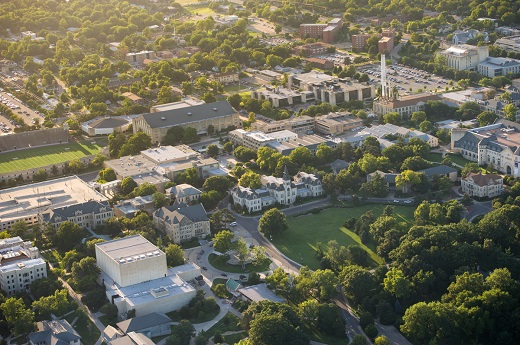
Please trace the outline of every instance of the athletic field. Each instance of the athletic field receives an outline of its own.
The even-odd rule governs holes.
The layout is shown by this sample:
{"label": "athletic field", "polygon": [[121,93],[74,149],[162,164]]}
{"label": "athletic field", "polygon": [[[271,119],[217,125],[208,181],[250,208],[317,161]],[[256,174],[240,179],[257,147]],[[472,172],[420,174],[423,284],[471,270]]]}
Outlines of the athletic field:
{"label": "athletic field", "polygon": [[98,140],[95,144],[84,141],[58,145],[49,146],[3,153],[0,154],[0,174],[11,172],[46,166],[56,164],[90,155],[96,155],[102,148],[105,143]]}

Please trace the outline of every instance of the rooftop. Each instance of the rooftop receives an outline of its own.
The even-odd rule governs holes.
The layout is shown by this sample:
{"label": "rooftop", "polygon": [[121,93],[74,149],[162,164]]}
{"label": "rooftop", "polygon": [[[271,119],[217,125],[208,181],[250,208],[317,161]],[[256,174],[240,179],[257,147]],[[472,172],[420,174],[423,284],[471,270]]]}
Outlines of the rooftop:
{"label": "rooftop", "polygon": [[477,173],[470,172],[467,177],[463,178],[466,180],[473,180],[474,183],[479,186],[482,187],[490,185],[501,184],[502,178],[502,176],[495,174],[482,174],[481,172]]}
{"label": "rooftop", "polygon": [[35,215],[48,208],[55,208],[68,206],[86,202],[91,200],[100,201],[104,201],[108,200],[105,196],[94,190],[85,182],[76,176],[70,176],[63,178],[36,183],[2,190],[0,194],[0,221],[3,222]]}
{"label": "rooftop", "polygon": [[142,116],[151,128],[157,128],[172,127],[178,125],[220,117],[229,116],[235,114],[236,112],[227,101],[218,101],[220,102],[209,103],[191,106],[179,109],[174,109],[151,113],[142,115]]}
{"label": "rooftop", "polygon": [[238,291],[240,293],[253,302],[258,302],[266,300],[277,302],[283,302],[287,301],[284,298],[277,295],[268,288],[266,284],[258,284],[247,287],[243,288],[239,288]]}
{"label": "rooftop", "polygon": [[134,331],[138,332],[140,330],[154,326],[160,325],[171,322],[170,318],[164,314],[160,313],[152,313],[145,315],[136,317],[122,321],[117,323],[117,327],[122,330],[125,334]]}
{"label": "rooftop", "polygon": [[164,163],[174,162],[186,160],[191,158],[195,158],[201,155],[186,145],[179,145],[177,146],[162,146],[141,151],[141,155],[157,164]]}
{"label": "rooftop", "polygon": [[127,237],[97,244],[95,246],[102,251],[113,260],[118,262],[119,264],[123,264],[127,262],[131,262],[134,258],[141,259],[154,256],[165,255],[160,249],[140,235],[136,235]]}

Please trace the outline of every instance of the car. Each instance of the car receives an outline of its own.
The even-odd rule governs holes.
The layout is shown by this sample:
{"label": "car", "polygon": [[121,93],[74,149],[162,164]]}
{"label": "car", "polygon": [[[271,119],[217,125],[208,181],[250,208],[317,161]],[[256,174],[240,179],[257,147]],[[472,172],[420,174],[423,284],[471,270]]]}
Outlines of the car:
{"label": "car", "polygon": [[234,226],[232,227],[237,226],[237,222],[234,222],[230,223],[230,226]]}
{"label": "car", "polygon": [[200,267],[204,270],[207,270],[207,267],[205,266]]}
{"label": "car", "polygon": [[411,204],[412,202],[412,200],[405,200],[404,203],[407,204]]}
{"label": "car", "polygon": [[400,201],[396,199],[394,199],[393,202],[395,203],[399,203]]}
{"label": "car", "polygon": [[248,277],[245,275],[241,275],[238,277],[242,280],[246,279]]}
{"label": "car", "polygon": [[221,273],[221,276],[225,277],[229,276],[225,273]]}

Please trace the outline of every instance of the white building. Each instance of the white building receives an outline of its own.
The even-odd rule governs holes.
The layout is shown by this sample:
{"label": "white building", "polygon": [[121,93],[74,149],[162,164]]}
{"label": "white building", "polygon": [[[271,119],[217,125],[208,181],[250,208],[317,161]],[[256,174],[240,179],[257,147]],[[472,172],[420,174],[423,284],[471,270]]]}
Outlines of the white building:
{"label": "white building", "polygon": [[480,165],[485,165],[489,164],[502,173],[516,177],[520,177],[519,165],[520,163],[520,124],[503,119],[499,119],[496,123],[487,126],[471,129],[452,129],[451,147],[454,153],[459,153],[463,157]]}
{"label": "white building", "polygon": [[107,135],[111,134],[115,132],[123,132],[128,130],[132,122],[132,118],[138,116],[136,115],[132,116],[101,117],[81,123],[82,131],[86,133],[90,136]]}
{"label": "white building", "polygon": [[429,144],[430,147],[436,147],[439,145],[438,140],[435,136],[430,135],[417,130],[413,130],[387,123],[388,124],[374,126],[365,129],[358,133],[361,135],[367,134],[375,137],[379,139],[385,139],[386,136],[391,135],[395,135],[399,136],[403,138],[407,141],[412,138],[417,138]]}
{"label": "white building", "polygon": [[169,188],[165,191],[167,196],[169,196],[171,200],[175,200],[178,203],[192,204],[194,202],[198,201],[202,193],[203,192],[189,184],[180,184]]}
{"label": "white building", "polygon": [[509,73],[516,74],[520,73],[520,61],[515,59],[496,57],[491,57],[493,58],[488,58],[484,61],[478,64],[478,72],[482,75],[486,77],[492,78],[496,76],[505,76]]}
{"label": "white building", "polygon": [[154,224],[159,230],[163,232],[174,242],[178,244],[189,240],[195,237],[202,238],[210,234],[210,221],[202,204],[188,206],[176,203],[170,206],[165,206],[154,212],[153,217]]}
{"label": "white building", "polygon": [[178,309],[187,304],[196,294],[196,290],[187,282],[200,274],[200,268],[193,264],[178,266],[171,269],[167,269],[165,253],[140,235],[137,235],[97,244],[95,247],[97,264],[102,271],[101,278],[107,290],[106,294],[108,299],[118,308],[118,312],[124,315],[131,310],[135,310],[135,316],[141,316],[154,312],[165,313]]}
{"label": "white building", "polygon": [[4,239],[0,240],[0,288],[6,292],[7,296],[12,296],[21,292],[27,292],[30,286],[33,281],[47,276],[47,269],[46,262],[40,256],[38,248],[34,247],[30,241],[25,242],[19,237]]}
{"label": "white building", "polygon": [[261,178],[262,188],[255,190],[239,186],[235,187],[231,192],[233,199],[235,205],[239,205],[246,208],[248,212],[254,212],[259,211],[266,207],[271,206],[277,203],[284,205],[289,205],[294,203],[297,197],[314,197],[323,195],[323,190],[321,181],[315,175],[301,172],[294,176],[294,181],[293,183],[286,167],[282,178],[263,175]]}
{"label": "white building", "polygon": [[440,55],[445,57],[447,66],[453,68],[457,70],[476,70],[478,64],[484,61],[489,57],[489,51],[487,46],[475,46],[464,44],[463,45],[453,46],[439,53]]}
{"label": "white building", "polygon": [[260,147],[265,146],[271,143],[280,142],[286,142],[298,138],[298,134],[295,133],[288,130],[284,130],[270,133],[266,134],[260,131],[246,131],[242,129],[238,129],[230,132],[229,134],[229,138],[234,144],[246,147],[257,151]]}
{"label": "white building", "polygon": [[494,174],[483,174],[480,172],[478,173],[469,173],[467,177],[463,178],[461,181],[462,191],[470,196],[485,197],[491,198],[500,195],[503,191],[503,181],[502,176]]}
{"label": "white building", "polygon": [[114,216],[114,212],[107,201],[89,201],[84,203],[58,208],[49,209],[40,214],[42,222],[49,223],[53,225],[57,230],[63,222],[69,221],[85,229],[93,229],[104,224],[106,221]]}
{"label": "white building", "polygon": [[520,35],[515,35],[517,36],[512,36],[500,38],[495,41],[495,45],[504,50],[508,52],[516,52],[516,53],[520,52]]}

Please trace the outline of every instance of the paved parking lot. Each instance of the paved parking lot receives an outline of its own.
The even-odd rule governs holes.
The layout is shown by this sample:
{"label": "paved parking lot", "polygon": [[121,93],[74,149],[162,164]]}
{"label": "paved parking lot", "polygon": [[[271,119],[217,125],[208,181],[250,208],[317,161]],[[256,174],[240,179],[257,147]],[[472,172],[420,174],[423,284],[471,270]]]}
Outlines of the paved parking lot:
{"label": "paved parking lot", "polygon": [[[437,76],[431,73],[413,68],[400,65],[392,65],[387,67],[387,82],[389,83],[390,87],[397,86],[400,95],[403,95],[415,93],[419,90],[424,91],[444,91],[446,87],[451,87],[449,84],[450,80]],[[372,65],[370,66],[364,66],[359,69],[360,72],[368,74],[371,82],[373,84],[379,85],[381,77],[380,68],[378,65]]]}
{"label": "paved parking lot", "polygon": [[[37,119],[41,125],[44,119],[42,115],[31,109],[25,105],[17,98],[13,95],[5,91],[0,91],[0,101],[6,105],[12,105],[8,107],[10,107],[14,113],[24,120],[25,123],[29,126],[34,124],[35,119]],[[14,126],[13,123],[2,114],[0,117],[0,125],[2,121],[10,126],[13,130]],[[12,133],[12,129],[10,132],[0,132],[0,134]]]}

